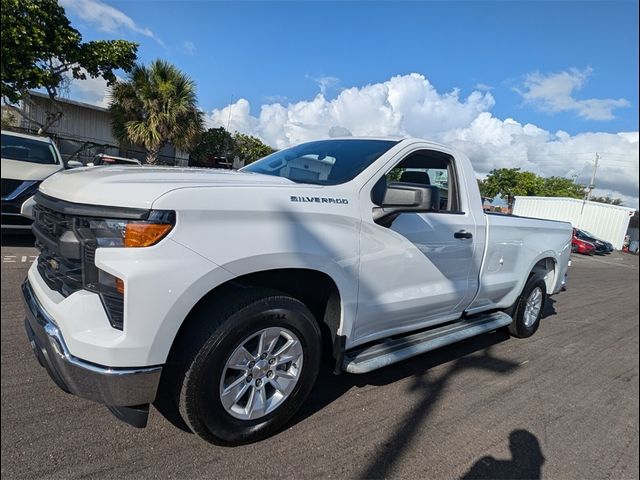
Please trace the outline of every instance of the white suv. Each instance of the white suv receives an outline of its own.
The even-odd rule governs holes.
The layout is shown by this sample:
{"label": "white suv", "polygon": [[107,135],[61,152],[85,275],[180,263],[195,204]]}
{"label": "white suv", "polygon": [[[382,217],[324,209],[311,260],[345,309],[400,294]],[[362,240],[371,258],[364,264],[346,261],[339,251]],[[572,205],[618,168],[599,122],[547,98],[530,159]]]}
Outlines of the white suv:
{"label": "white suv", "polygon": [[1,225],[2,229],[30,230],[31,219],[21,214],[21,209],[25,201],[29,199],[37,192],[39,184],[46,178],[55,173],[65,168],[60,154],[54,142],[49,138],[6,131],[2,130],[1,135]]}

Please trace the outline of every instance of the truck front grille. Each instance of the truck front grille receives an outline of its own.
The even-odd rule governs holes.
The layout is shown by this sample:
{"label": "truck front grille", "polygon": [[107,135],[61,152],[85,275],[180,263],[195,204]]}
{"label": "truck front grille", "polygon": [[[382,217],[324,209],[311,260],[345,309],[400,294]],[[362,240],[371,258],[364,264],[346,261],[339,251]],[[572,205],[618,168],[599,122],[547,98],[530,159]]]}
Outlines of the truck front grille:
{"label": "truck front grille", "polygon": [[[124,301],[123,297],[107,293],[102,289],[98,279],[99,271],[95,264],[95,256],[96,250],[95,237],[91,238],[86,236],[88,230],[82,226],[86,223],[86,217],[66,214],[38,203],[36,198],[36,204],[33,210],[34,221],[32,229],[36,237],[36,247],[41,251],[37,261],[37,268],[40,275],[49,288],[66,297],[80,290],[84,289],[99,294],[112,327],[123,330],[123,323]],[[78,241],[69,242],[69,237]]]}
{"label": "truck front grille", "polygon": [[57,241],[65,230],[69,230],[73,228],[73,217],[71,217],[41,205],[36,205],[33,209],[34,222],[42,232],[46,235],[48,239]]}
{"label": "truck front grille", "polygon": [[[38,270],[46,284],[53,290],[59,292],[65,297],[77,291],[82,289],[82,266],[80,261],[69,260],[52,253],[43,247],[37,261],[37,266]],[[36,246],[41,247],[37,242]]]}
{"label": "truck front grille", "polygon": [[47,285],[64,296],[67,296],[83,288],[82,277],[82,263],[80,258],[69,258],[60,254],[58,241],[64,232],[73,228],[74,218],[40,205],[36,205],[33,210],[34,220],[33,230],[36,237],[36,246],[41,252],[37,261],[38,270]]}

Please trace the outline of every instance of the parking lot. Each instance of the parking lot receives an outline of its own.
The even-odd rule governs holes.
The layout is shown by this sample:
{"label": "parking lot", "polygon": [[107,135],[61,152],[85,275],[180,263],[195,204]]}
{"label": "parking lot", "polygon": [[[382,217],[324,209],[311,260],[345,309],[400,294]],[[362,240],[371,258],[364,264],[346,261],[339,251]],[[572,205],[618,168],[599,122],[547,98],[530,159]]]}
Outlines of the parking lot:
{"label": "parking lot", "polygon": [[142,478],[296,478],[319,477],[346,478],[638,478],[638,256],[617,253],[604,257],[573,257],[567,291],[550,301],[538,334],[527,340],[510,339],[502,332],[490,333],[366,375],[331,376],[328,364],[308,402],[287,430],[261,443],[235,448],[216,447],[176,428],[152,409],[147,429],[137,430],[118,422],[104,407],[62,393],[35,360],[23,331],[23,309],[18,289],[36,252],[30,245],[30,238],[11,237],[2,247],[1,388],[2,475],[6,478]]}

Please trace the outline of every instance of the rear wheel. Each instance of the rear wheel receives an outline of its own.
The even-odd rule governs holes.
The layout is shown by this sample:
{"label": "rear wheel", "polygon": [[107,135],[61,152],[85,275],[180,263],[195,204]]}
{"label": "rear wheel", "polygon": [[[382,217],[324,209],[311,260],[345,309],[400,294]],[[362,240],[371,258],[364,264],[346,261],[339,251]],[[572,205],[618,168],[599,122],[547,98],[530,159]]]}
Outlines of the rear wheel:
{"label": "rear wheel", "polygon": [[544,308],[547,296],[546,289],[546,284],[543,275],[538,273],[530,276],[524,288],[522,293],[514,305],[509,309],[508,313],[512,315],[513,321],[509,326],[509,330],[512,335],[519,338],[526,338],[531,336],[537,331]]}
{"label": "rear wheel", "polygon": [[230,445],[244,444],[262,439],[279,431],[304,402],[314,383],[319,369],[321,349],[321,336],[317,323],[306,306],[294,298],[272,290],[253,289],[234,293],[212,302],[197,312],[196,327],[189,333],[190,341],[181,343],[186,346],[180,362],[183,366],[175,393],[180,413],[190,429],[209,442]]}

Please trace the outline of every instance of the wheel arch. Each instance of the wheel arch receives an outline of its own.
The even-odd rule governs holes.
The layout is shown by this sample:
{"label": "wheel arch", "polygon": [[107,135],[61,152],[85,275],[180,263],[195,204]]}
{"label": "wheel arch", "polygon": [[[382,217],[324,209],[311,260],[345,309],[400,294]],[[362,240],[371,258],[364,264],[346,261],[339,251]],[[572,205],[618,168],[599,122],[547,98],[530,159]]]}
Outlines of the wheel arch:
{"label": "wheel arch", "polygon": [[317,270],[305,268],[279,268],[253,272],[232,278],[223,282],[208,290],[191,308],[177,330],[167,354],[169,359],[175,347],[197,319],[195,312],[202,308],[215,297],[223,296],[233,291],[250,288],[266,287],[280,291],[304,303],[313,314],[321,331],[325,348],[335,344],[335,339],[340,329],[343,315],[342,296],[337,284],[331,276],[324,272]]}
{"label": "wheel arch", "polygon": [[552,293],[555,287],[558,273],[558,261],[553,254],[546,254],[537,260],[530,269],[530,272],[527,278],[528,278],[535,274],[539,274],[543,275],[547,292],[548,293]]}

